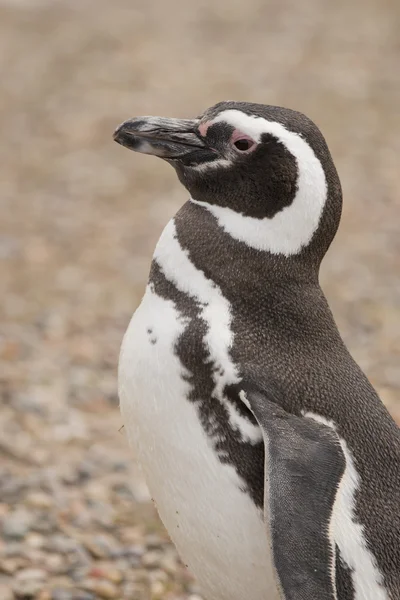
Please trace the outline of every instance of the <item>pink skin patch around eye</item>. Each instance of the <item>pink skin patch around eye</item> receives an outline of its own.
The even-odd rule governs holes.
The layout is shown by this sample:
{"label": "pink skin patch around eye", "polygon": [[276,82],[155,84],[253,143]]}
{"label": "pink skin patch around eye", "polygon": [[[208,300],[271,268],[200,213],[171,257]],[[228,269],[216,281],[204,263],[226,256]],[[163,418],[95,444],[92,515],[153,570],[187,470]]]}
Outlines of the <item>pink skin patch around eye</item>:
{"label": "pink skin patch around eye", "polygon": [[[243,153],[247,152],[248,153],[253,151],[257,146],[257,144],[253,138],[237,129],[233,133],[230,141],[232,145],[239,140],[247,140],[251,142],[251,146],[246,150],[240,151]],[[201,123],[198,128],[199,133],[202,137],[206,137],[208,129],[213,123],[213,121],[206,121],[208,122]]]}
{"label": "pink skin patch around eye", "polygon": [[201,124],[198,129],[199,132],[202,137],[205,137],[207,133],[207,131],[212,122],[211,121],[207,121],[207,122]]}
{"label": "pink skin patch around eye", "polygon": [[231,139],[231,143],[232,145],[239,140],[248,140],[252,145],[246,150],[243,152],[250,152],[254,150],[256,148],[257,144],[255,140],[250,136],[244,133],[237,129],[233,132]]}

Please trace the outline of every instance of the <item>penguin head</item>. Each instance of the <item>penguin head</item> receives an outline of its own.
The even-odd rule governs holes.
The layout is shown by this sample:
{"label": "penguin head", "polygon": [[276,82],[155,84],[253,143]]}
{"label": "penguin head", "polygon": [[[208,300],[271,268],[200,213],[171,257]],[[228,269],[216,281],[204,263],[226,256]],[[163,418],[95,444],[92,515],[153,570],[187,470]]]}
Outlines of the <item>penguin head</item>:
{"label": "penguin head", "polygon": [[340,182],[325,140],[317,126],[303,114],[286,108],[241,102],[221,102],[206,110],[201,116],[191,120],[170,119],[157,117],[141,117],[128,120],[118,127],[114,135],[115,141],[133,150],[161,157],[174,167],[181,182],[190,193],[191,201],[202,206],[214,215],[223,229],[233,237],[253,248],[287,256],[305,253],[320,261],[335,235],[340,219],[342,198]]}

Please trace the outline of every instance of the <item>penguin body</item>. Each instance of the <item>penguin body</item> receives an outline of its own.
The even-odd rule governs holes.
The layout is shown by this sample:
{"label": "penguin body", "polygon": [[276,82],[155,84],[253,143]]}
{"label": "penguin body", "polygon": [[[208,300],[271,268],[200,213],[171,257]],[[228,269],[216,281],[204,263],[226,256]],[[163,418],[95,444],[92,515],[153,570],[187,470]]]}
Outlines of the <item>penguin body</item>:
{"label": "penguin body", "polygon": [[[204,333],[204,325],[199,318],[187,316],[188,312],[168,296],[169,281],[159,276],[148,288],[141,304],[134,316],[124,339],[120,362],[120,390],[121,406],[130,441],[142,465],[144,474],[162,520],[185,563],[200,581],[205,598],[220,600],[258,599],[268,594],[271,599],[278,599],[273,578],[271,553],[264,528],[262,506],[255,504],[252,497],[242,491],[245,483],[232,464],[218,447],[229,436],[240,452],[240,442],[235,441],[238,433],[225,428],[221,417],[210,410],[204,428],[201,423],[201,412],[208,409],[194,398],[188,401],[191,394],[190,372],[172,350],[178,343],[200,345]],[[243,418],[243,428],[248,440],[246,444],[251,466],[258,470],[258,484],[263,482],[263,448],[259,428]],[[193,360],[199,360],[199,368],[206,372],[213,366],[204,364],[193,347]],[[172,239],[168,231],[163,234],[164,242]],[[157,376],[154,376],[154,365],[158,365]],[[215,306],[210,297],[210,307],[213,311]],[[262,484],[258,493],[262,497]],[[208,379],[207,388],[212,385]]]}
{"label": "penguin body", "polygon": [[200,583],[206,600],[311,600],[397,600],[400,596],[400,432],[366,378],[345,348],[318,282],[319,265],[336,232],[341,212],[341,185],[323,137],[315,125],[304,116],[288,109],[243,103],[220,103],[192,122],[144,117],[125,122],[115,133],[116,140],[132,149],[160,156],[172,164],[191,197],[165,229],[156,247],[145,295],[131,322],[122,346],[119,370],[119,389],[123,419],[161,518],[183,559]]}

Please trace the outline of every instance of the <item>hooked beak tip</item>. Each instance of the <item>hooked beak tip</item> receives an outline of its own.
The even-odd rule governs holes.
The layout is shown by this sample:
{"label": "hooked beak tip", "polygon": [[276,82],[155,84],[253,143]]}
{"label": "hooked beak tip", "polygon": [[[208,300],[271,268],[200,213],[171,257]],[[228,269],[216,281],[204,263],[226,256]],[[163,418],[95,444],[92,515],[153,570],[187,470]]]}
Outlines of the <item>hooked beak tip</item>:
{"label": "hooked beak tip", "polygon": [[122,125],[119,125],[115,130],[113,134],[113,140],[118,142],[119,135]]}
{"label": "hooked beak tip", "polygon": [[113,134],[113,140],[120,144],[125,145],[128,139],[134,137],[135,131],[134,125],[136,121],[135,119],[131,119],[123,122],[116,128]]}

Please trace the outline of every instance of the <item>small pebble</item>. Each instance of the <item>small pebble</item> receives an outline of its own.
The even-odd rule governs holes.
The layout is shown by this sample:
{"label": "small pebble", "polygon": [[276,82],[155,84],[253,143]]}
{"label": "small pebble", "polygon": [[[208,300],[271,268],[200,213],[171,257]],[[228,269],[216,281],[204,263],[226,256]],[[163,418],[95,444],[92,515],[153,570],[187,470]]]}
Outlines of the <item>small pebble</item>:
{"label": "small pebble", "polygon": [[32,524],[33,518],[29,512],[22,508],[15,511],[10,515],[3,521],[2,530],[4,537],[12,539],[23,539],[29,530]]}
{"label": "small pebble", "polygon": [[27,545],[32,548],[38,549],[43,547],[45,543],[45,539],[44,536],[38,533],[32,532],[27,535],[25,540]]}
{"label": "small pebble", "polygon": [[51,508],[54,503],[53,499],[50,495],[40,491],[31,491],[26,495],[25,500],[25,504],[34,508],[44,509]]}
{"label": "small pebble", "polygon": [[75,550],[79,544],[76,540],[65,536],[61,534],[53,534],[55,535],[45,537],[45,543],[44,547],[46,551],[64,554]]}
{"label": "small pebble", "polygon": [[46,579],[46,571],[39,569],[30,568],[21,570],[17,573],[16,578],[19,581],[32,581],[37,580],[41,581]]}
{"label": "small pebble", "polygon": [[86,549],[96,558],[108,558],[111,554],[114,548],[114,544],[107,537],[103,535],[96,536],[92,536],[85,539],[83,543]]}
{"label": "small pebble", "polygon": [[138,598],[139,599],[149,598],[149,594],[150,592],[149,587],[146,583],[134,582],[129,581],[122,585],[122,590],[123,598],[129,599],[129,600]]}
{"label": "small pebble", "polygon": [[57,529],[57,520],[55,515],[48,511],[43,511],[36,515],[34,520],[30,528],[35,531],[40,533],[47,534],[51,533]]}
{"label": "small pebble", "polygon": [[18,541],[19,542],[6,540],[7,543],[6,543],[2,549],[2,550],[1,554],[6,557],[13,557],[17,556],[18,557],[22,555],[24,546],[22,542]]}
{"label": "small pebble", "polygon": [[68,563],[65,558],[61,555],[57,554],[51,554],[46,556],[45,561],[45,565],[47,570],[54,574],[60,574],[64,573],[68,571]]}
{"label": "small pebble", "polygon": [[26,564],[25,559],[19,557],[7,558],[0,560],[0,572],[10,575],[14,574],[17,570]]}
{"label": "small pebble", "polygon": [[152,598],[155,597],[161,597],[165,592],[165,586],[162,582],[158,581],[156,581],[151,584],[151,592]]}
{"label": "small pebble", "polygon": [[104,564],[106,565],[97,564],[91,568],[88,574],[90,577],[109,580],[114,583],[119,584],[123,579],[121,571],[117,569],[111,564]]}
{"label": "small pebble", "polygon": [[21,581],[15,581],[12,588],[15,596],[17,600],[33,600],[36,596],[42,589],[43,585],[43,581],[33,580],[23,580]]}
{"label": "small pebble", "polygon": [[152,551],[150,551],[143,555],[142,559],[142,563],[144,567],[149,568],[155,568],[159,566],[160,566],[161,555],[160,552]]}
{"label": "small pebble", "polygon": [[82,588],[95,594],[107,600],[111,600],[119,597],[119,590],[117,586],[111,582],[106,580],[97,579],[93,578],[94,579],[88,579],[82,584]]}

